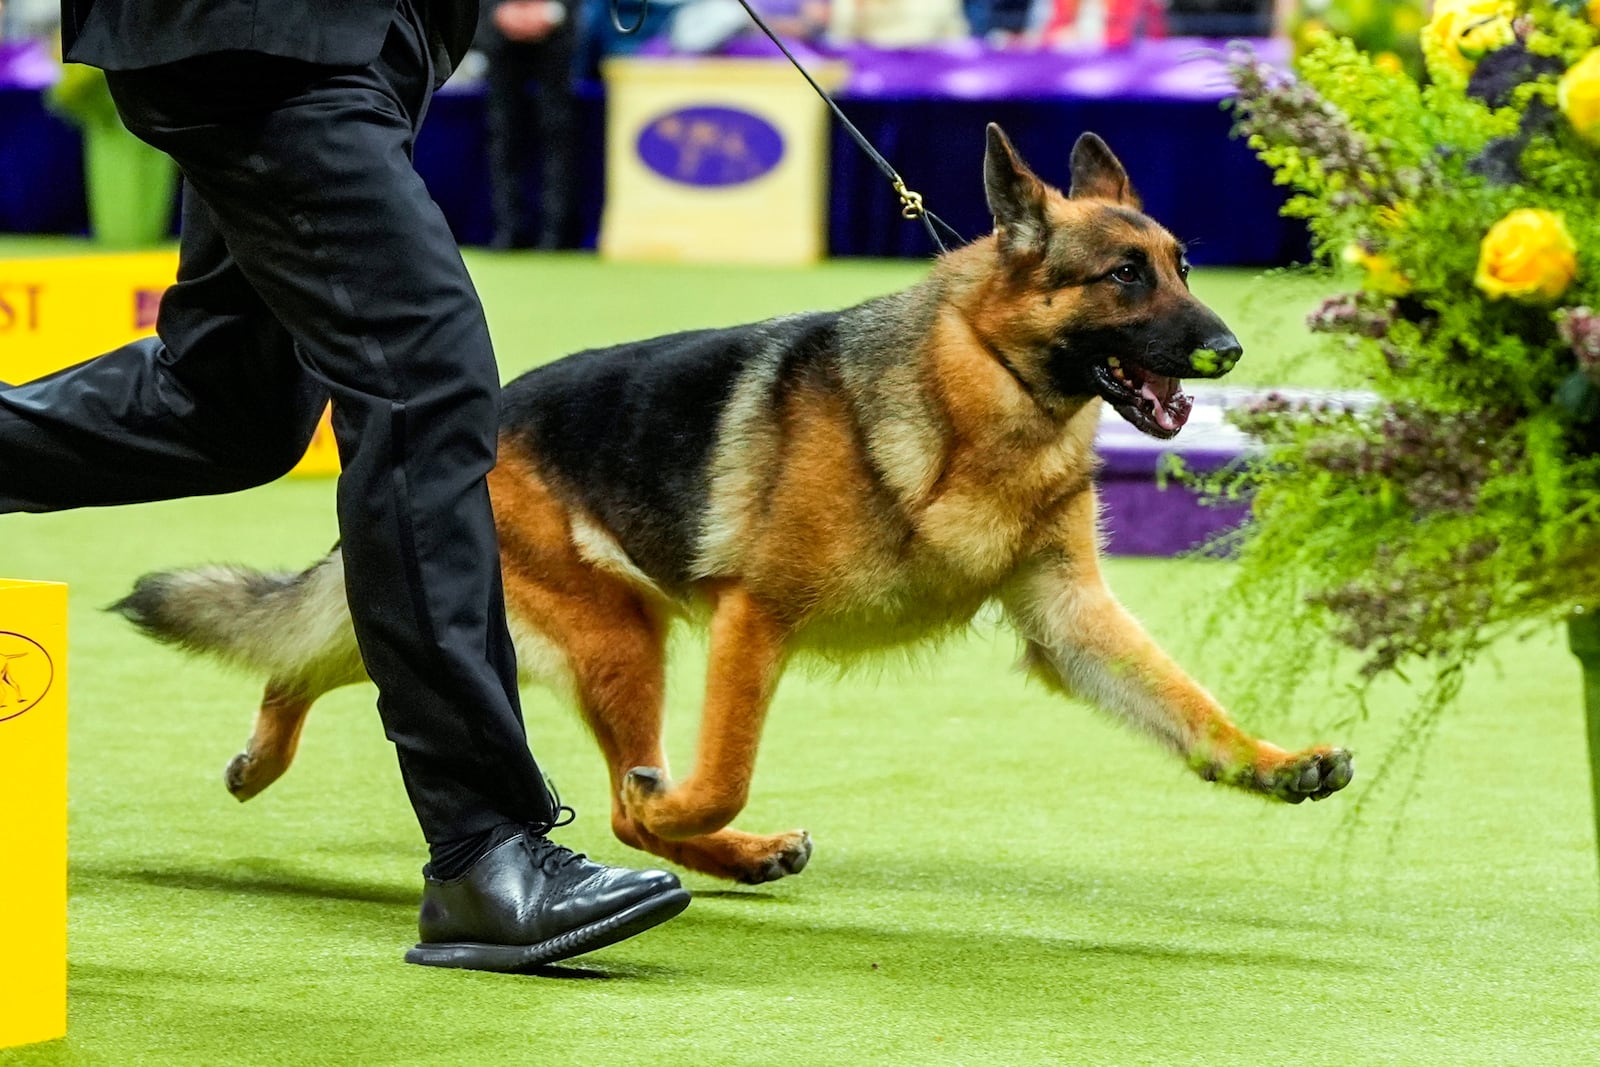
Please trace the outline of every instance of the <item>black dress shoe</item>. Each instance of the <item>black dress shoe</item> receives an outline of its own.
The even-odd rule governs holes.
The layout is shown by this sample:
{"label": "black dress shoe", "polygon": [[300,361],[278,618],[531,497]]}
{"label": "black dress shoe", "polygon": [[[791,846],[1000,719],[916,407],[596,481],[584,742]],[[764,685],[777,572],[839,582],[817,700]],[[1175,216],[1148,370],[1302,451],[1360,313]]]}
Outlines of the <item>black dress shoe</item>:
{"label": "black dress shoe", "polygon": [[405,955],[414,964],[522,973],[621,941],[674,917],[690,903],[690,894],[670,872],[605,867],[533,833],[523,833],[489,850],[463,877],[446,882],[426,877],[419,920],[420,942]]}

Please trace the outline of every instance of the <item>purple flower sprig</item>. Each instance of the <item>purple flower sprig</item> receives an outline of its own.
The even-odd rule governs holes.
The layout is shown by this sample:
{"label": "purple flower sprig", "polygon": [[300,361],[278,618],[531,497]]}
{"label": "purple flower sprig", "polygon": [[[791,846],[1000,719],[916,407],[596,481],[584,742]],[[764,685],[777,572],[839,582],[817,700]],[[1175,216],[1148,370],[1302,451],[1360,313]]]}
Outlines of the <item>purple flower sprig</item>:
{"label": "purple flower sprig", "polygon": [[1492,542],[1477,541],[1457,547],[1448,566],[1426,568],[1398,568],[1388,549],[1380,548],[1372,570],[1373,575],[1308,597],[1308,602],[1326,609],[1341,619],[1334,636],[1348,646],[1368,655],[1360,673],[1369,678],[1396,668],[1407,656],[1431,654],[1440,635],[1463,631],[1490,613],[1494,604],[1488,592],[1460,580],[1462,573],[1491,559],[1495,550]]}
{"label": "purple flower sprig", "polygon": [[1307,316],[1307,324],[1312,333],[1345,334],[1373,339],[1385,337],[1392,323],[1395,305],[1391,300],[1378,305],[1361,294],[1348,293],[1334,296],[1325,300]]}
{"label": "purple flower sprig", "polygon": [[1390,206],[1402,199],[1395,176],[1364,135],[1354,127],[1348,116],[1305,82],[1261,59],[1247,43],[1231,42],[1224,53],[1224,62],[1235,91],[1231,104],[1235,114],[1235,130],[1260,146],[1288,148],[1305,161],[1313,164],[1330,179],[1326,201],[1335,210],[1365,204]]}
{"label": "purple flower sprig", "polygon": [[1564,343],[1570,346],[1575,356],[1578,368],[1592,381],[1600,385],[1600,316],[1586,306],[1561,309],[1555,316],[1558,334]]}

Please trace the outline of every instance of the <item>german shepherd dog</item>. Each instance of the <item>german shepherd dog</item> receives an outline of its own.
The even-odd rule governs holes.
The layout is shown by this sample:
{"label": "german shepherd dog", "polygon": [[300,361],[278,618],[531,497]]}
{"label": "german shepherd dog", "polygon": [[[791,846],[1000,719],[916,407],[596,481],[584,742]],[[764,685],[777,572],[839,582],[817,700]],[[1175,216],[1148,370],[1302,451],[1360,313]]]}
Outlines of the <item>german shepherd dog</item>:
{"label": "german shepherd dog", "polygon": [[[802,871],[813,849],[805,830],[763,836],[729,828],[746,803],[765,714],[784,666],[802,652],[847,657],[952,631],[996,599],[1020,635],[1027,669],[1048,686],[1094,704],[1154,736],[1204,778],[1292,803],[1329,796],[1352,780],[1351,755],[1327,745],[1290,752],[1242,732],[1218,703],[1160,650],[1106,588],[1099,566],[1093,438],[1105,404],[1149,436],[1173,438],[1192,407],[1179,379],[1220,376],[1240,357],[1242,347],[1222,321],[1189,292],[1183,246],[1142,211],[1123,167],[1100,138],[1087,133],[1075,143],[1066,195],[1040,181],[992,124],[983,167],[994,233],[939,258],[919,285],[843,310],[792,315],[734,328],[695,331],[573,355],[519,377],[505,388],[498,465],[490,475],[507,605],[522,671],[572,696],[609,766],[613,831],[621,841],[701,873],[753,884]],[[242,801],[259,793],[289,768],[308,707],[326,691],[365,679],[347,608],[338,549],[299,575],[214,567],[147,575],[116,608],[153,636],[237,662],[269,676],[251,739],[225,772],[228,789]],[[661,742],[665,640],[672,621],[685,616],[709,621],[709,664],[697,758],[687,776],[671,777]]]}

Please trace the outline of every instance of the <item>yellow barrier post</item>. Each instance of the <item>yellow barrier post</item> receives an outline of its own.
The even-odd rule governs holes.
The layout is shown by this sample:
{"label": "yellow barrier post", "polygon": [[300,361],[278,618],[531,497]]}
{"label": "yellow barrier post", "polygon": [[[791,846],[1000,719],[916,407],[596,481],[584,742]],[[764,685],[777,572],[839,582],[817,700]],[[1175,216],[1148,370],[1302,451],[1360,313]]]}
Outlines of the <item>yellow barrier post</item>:
{"label": "yellow barrier post", "polygon": [[[176,276],[176,252],[158,252],[0,260],[0,381],[18,384],[40,377],[153,333],[162,295]],[[291,473],[297,475],[337,474],[339,465],[327,412],[306,455]]]}
{"label": "yellow barrier post", "polygon": [[7,873],[0,880],[0,916],[6,916],[5,947],[0,953],[0,1048],[64,1037],[66,1032],[67,870],[67,598],[65,585],[0,579],[0,814],[0,856],[5,856]]}
{"label": "yellow barrier post", "polygon": [[[599,248],[604,258],[677,262],[811,264],[824,254],[829,118],[825,105],[789,64],[761,59],[657,59],[621,56],[603,64],[607,90],[607,188]],[[845,65],[825,62],[811,72],[826,89],[843,83]]]}

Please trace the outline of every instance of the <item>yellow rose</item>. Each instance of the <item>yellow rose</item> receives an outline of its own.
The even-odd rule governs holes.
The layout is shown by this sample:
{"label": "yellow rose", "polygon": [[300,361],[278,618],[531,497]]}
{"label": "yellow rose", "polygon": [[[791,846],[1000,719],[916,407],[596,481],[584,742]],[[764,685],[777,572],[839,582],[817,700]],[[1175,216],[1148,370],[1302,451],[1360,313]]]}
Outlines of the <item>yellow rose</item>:
{"label": "yellow rose", "polygon": [[1468,74],[1481,56],[1515,42],[1515,33],[1511,21],[1515,13],[1515,4],[1506,0],[1438,0],[1434,7],[1432,19],[1422,28],[1421,41],[1425,58],[1431,71],[1437,72],[1440,66]]}
{"label": "yellow rose", "polygon": [[1600,143],[1600,47],[1591,50],[1564,73],[1558,84],[1557,97],[1559,106],[1581,138],[1594,143]]}
{"label": "yellow rose", "polygon": [[1570,286],[1577,273],[1576,245],[1559,214],[1539,209],[1520,209],[1511,212],[1492,226],[1481,242],[1475,285],[1492,299],[1508,298],[1526,303],[1544,303],[1556,299]]}
{"label": "yellow rose", "polygon": [[1326,23],[1313,17],[1302,21],[1293,31],[1292,38],[1297,53],[1302,54],[1311,50],[1325,41],[1333,39],[1334,35]]}
{"label": "yellow rose", "polygon": [[1372,251],[1358,243],[1352,243],[1344,249],[1342,257],[1346,263],[1361,268],[1364,272],[1363,288],[1381,295],[1396,297],[1405,296],[1413,290],[1409,279],[1397,269],[1392,259],[1386,255]]}

